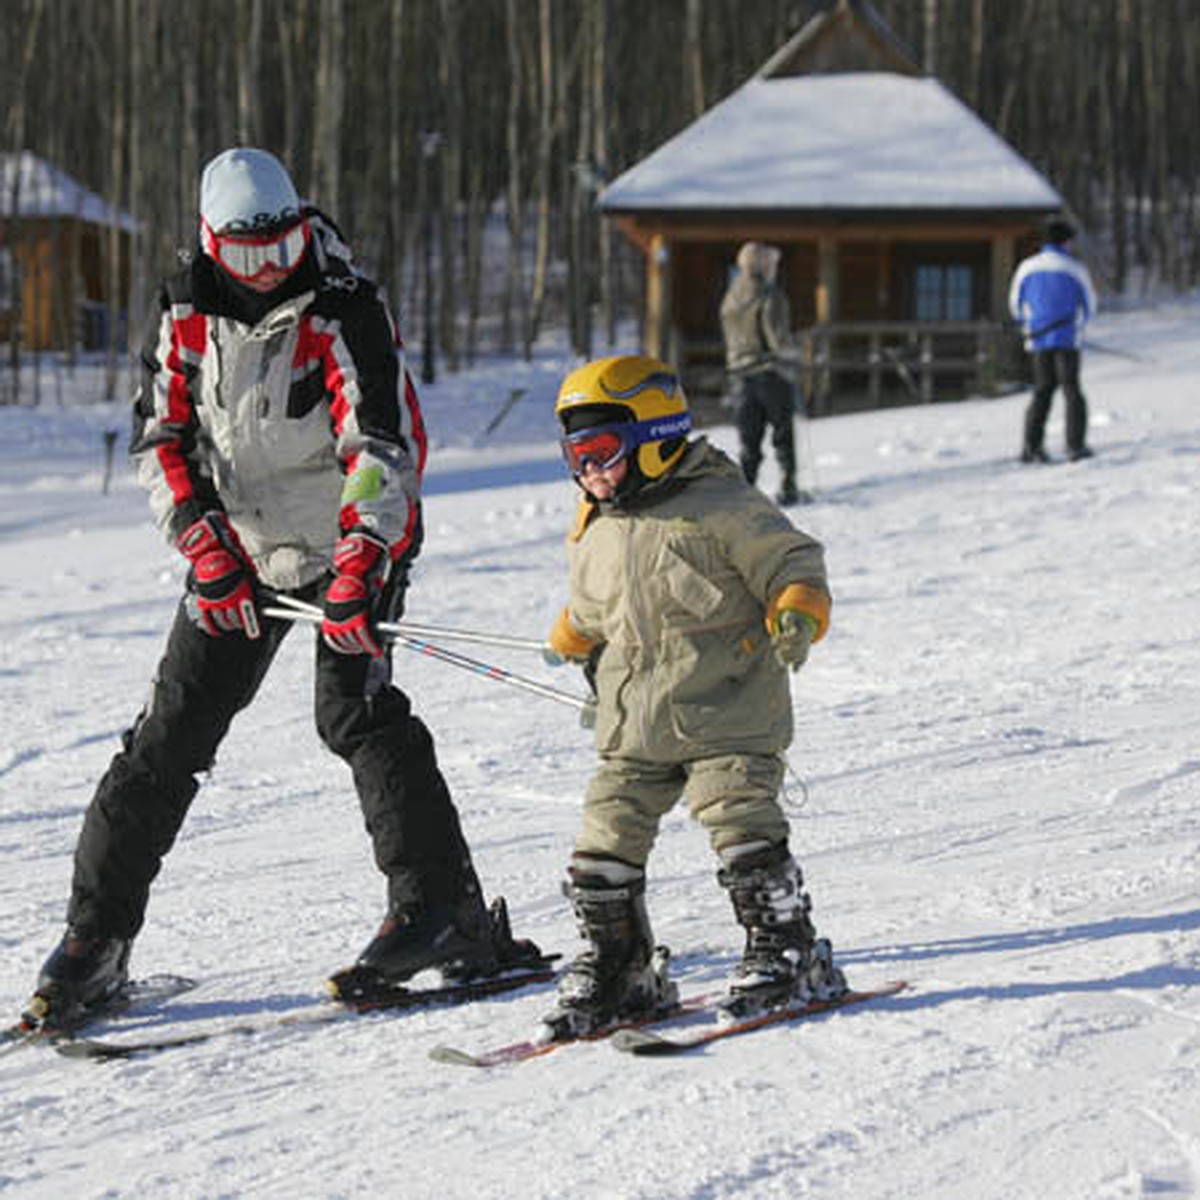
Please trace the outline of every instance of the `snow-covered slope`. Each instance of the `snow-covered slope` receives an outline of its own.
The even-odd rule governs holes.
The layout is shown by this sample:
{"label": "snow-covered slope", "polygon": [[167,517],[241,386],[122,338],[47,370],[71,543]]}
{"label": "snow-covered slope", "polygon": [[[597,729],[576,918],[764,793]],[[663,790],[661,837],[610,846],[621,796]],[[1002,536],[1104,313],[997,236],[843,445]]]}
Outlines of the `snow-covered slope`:
{"label": "snow-covered slope", "polygon": [[[473,1006],[211,1043],[158,1058],[92,1068],[28,1049],[0,1058],[0,1195],[18,1197],[357,1197],[711,1199],[730,1196],[1069,1200],[1200,1194],[1200,348],[1192,306],[1102,319],[1095,338],[1148,360],[1086,355],[1096,460],[1029,469],[1014,463],[1024,397],[897,410],[817,421],[806,432],[820,500],[795,518],[825,540],[835,593],[834,630],[794,681],[799,731],[790,755],[794,837],[817,912],[853,982],[908,978],[912,990],[889,1002],[735,1040],[683,1061],[630,1060],[599,1043],[486,1074],[433,1064],[426,1055],[439,1042],[474,1049],[525,1035],[551,1000],[548,988]],[[144,695],[183,576],[178,558],[159,542],[127,468],[101,497],[101,431],[126,426],[121,408],[0,409],[0,1010],[15,1015],[62,924],[74,839],[93,786]],[[310,721],[310,634],[296,633],[254,705],[236,725],[156,886],[134,973],[186,972],[202,982],[140,1029],[186,1028],[206,1018],[292,1010],[315,1002],[325,974],[356,954],[381,914],[383,894],[344,768],[320,749]],[[574,502],[554,446],[550,399],[564,363],[548,356],[529,369],[496,362],[424,392],[432,435],[426,548],[410,598],[409,619],[541,636],[563,600],[563,536]],[[487,889],[508,896],[519,932],[569,954],[578,943],[559,884],[594,752],[571,710],[435,662],[399,654],[399,676],[433,730]],[[702,833],[680,811],[667,819],[651,865],[651,914],[685,991],[712,988],[735,959],[739,940]],[[494,661],[566,688],[580,682],[513,651]],[[489,438],[480,435],[514,388],[528,391]],[[732,450],[731,428],[711,435]]]}

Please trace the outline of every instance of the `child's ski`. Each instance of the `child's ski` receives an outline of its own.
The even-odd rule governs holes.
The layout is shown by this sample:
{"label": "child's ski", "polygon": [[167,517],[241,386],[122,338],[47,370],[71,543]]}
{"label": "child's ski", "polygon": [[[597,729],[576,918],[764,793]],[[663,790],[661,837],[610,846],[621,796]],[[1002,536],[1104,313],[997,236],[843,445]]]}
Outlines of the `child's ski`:
{"label": "child's ski", "polygon": [[638,1030],[646,1026],[669,1021],[684,1015],[700,1012],[714,1005],[724,993],[709,993],[684,999],[670,1008],[657,1010],[635,1019],[629,1019],[583,1035],[565,1039],[546,1041],[531,1039],[520,1041],[474,1054],[453,1047],[439,1046],[430,1050],[430,1059],[446,1064],[483,1068],[524,1061],[549,1054],[569,1045],[599,1041],[612,1037],[620,1032]]}
{"label": "child's ski", "polygon": [[615,1032],[611,1040],[615,1049],[640,1056],[669,1056],[688,1052],[723,1039],[781,1023],[798,1020],[872,1000],[897,994],[908,986],[905,981],[895,981],[876,988],[849,991],[837,998],[826,1000],[813,1000],[803,1004],[778,1008],[738,1021],[713,1023],[673,1036],[648,1029],[631,1028]]}

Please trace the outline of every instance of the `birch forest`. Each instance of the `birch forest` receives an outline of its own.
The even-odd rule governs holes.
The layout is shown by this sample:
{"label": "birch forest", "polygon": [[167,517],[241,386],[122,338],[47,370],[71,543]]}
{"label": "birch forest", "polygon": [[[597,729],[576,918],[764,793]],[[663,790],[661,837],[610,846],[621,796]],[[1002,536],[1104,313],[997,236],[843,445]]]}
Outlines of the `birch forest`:
{"label": "birch forest", "polygon": [[[535,338],[550,325],[566,328],[580,353],[620,320],[636,317],[642,276],[639,256],[594,215],[596,191],[740,84],[825,4],[813,0],[96,0],[0,0],[0,103],[5,151],[30,150],[65,170],[137,221],[129,320],[132,341],[155,283],[195,241],[198,177],[205,160],[230,144],[269,147],[288,164],[303,194],[337,219],[365,269],[386,285],[411,345],[426,324],[436,331],[438,367],[453,371],[481,352],[528,353]],[[1195,0],[875,0],[874,9],[919,64],[970,105],[1062,191],[1086,233],[1090,258],[1105,289],[1120,292],[1160,283],[1190,289],[1200,274],[1200,95],[1200,4]]]}

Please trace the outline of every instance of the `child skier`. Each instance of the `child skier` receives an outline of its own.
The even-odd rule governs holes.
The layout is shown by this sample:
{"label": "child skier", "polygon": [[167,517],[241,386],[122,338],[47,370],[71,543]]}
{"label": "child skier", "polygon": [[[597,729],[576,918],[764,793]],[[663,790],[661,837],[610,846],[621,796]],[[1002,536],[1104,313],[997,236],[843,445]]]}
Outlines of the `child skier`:
{"label": "child skier", "polygon": [[847,988],[827,940],[816,937],[799,866],[788,850],[788,825],[778,801],[793,724],[787,669],[797,670],[828,627],[830,603],[820,543],[796,529],[778,508],[746,482],[737,465],[701,437],[689,442],[690,414],[678,378],[668,365],[640,355],[592,361],[566,377],[556,403],[566,461],[583,494],[569,542],[570,598],[548,637],[547,659],[586,665],[597,693],[596,732],[600,763],[589,785],[566,889],[588,947],[560,978],[557,1006],[545,1019],[547,1038],[568,1038],[674,1002],[676,990],[666,977],[666,952],[655,952],[645,905],[645,866],[661,820],[685,791],[721,862],[717,882],[728,891],[746,942],[723,1008],[738,1017],[812,995],[830,999]]}

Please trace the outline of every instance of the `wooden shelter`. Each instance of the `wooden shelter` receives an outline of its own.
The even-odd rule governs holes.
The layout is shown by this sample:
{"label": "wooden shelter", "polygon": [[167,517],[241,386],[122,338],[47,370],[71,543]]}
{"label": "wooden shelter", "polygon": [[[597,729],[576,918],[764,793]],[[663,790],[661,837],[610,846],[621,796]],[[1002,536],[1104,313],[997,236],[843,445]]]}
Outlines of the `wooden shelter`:
{"label": "wooden shelter", "polygon": [[[125,321],[130,291],[130,268],[135,222],[65,173],[31,152],[0,155],[0,341],[9,341],[17,331],[24,349],[100,348],[106,345],[111,311],[116,311],[118,321]],[[119,262],[117,303],[110,306],[111,274],[109,267],[114,241]]]}
{"label": "wooden shelter", "polygon": [[744,85],[607,186],[597,206],[645,254],[645,351],[680,365],[693,392],[723,387],[723,353],[718,308],[741,243],[762,240],[782,249],[780,278],[788,293],[813,411],[992,390],[1020,356],[1007,316],[1007,288],[1018,256],[1033,248],[1044,217],[1063,208],[1062,198],[1039,173],[934,78],[925,77],[867,0],[839,0],[811,20]]}

